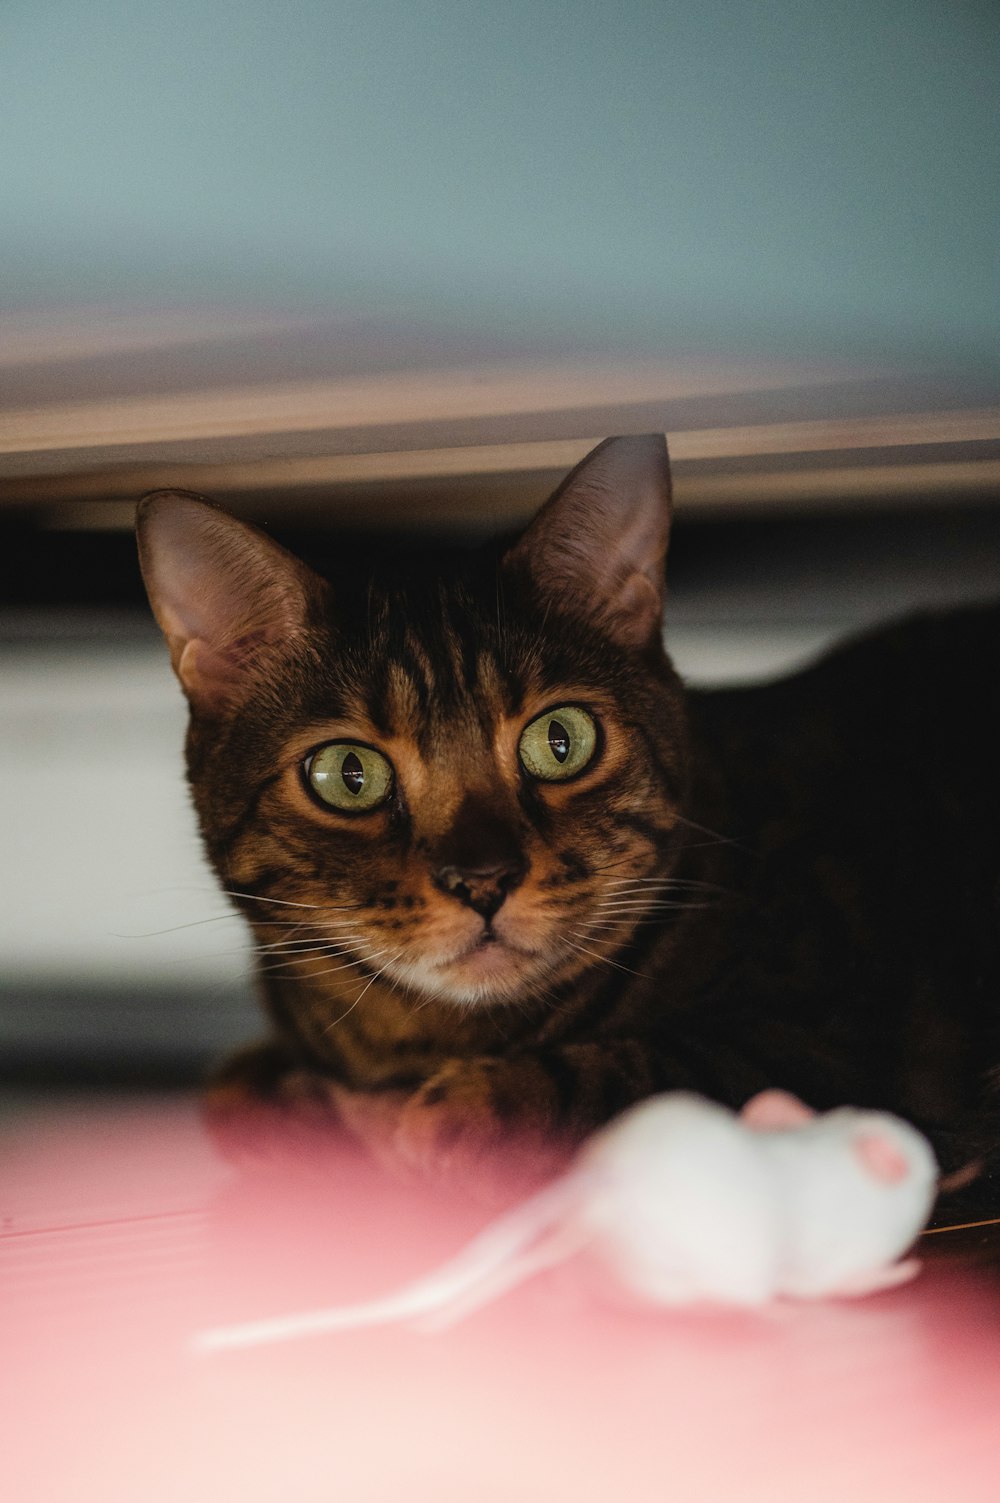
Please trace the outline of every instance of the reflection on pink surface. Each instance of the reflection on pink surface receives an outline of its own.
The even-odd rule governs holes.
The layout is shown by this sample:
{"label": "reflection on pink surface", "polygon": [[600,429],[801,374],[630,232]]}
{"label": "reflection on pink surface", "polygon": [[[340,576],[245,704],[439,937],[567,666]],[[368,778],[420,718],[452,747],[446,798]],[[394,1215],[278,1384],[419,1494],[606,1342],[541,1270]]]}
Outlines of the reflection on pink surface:
{"label": "reflection on pink surface", "polygon": [[1000,1300],[984,1279],[935,1264],[912,1286],[852,1303],[783,1307],[761,1317],[712,1314],[654,1315],[613,1309],[568,1272],[543,1277],[441,1334],[382,1328],[200,1358],[188,1346],[197,1330],[378,1294],[437,1264],[486,1219],[484,1212],[388,1184],[344,1158],[240,1178],[216,1162],[188,1112],[130,1108],[55,1117],[8,1142],[2,1155],[1,1334],[4,1498],[142,1503],[219,1497],[300,1503],[409,1499],[462,1503],[520,1500],[795,1500],[996,1499],[1000,1439]]}

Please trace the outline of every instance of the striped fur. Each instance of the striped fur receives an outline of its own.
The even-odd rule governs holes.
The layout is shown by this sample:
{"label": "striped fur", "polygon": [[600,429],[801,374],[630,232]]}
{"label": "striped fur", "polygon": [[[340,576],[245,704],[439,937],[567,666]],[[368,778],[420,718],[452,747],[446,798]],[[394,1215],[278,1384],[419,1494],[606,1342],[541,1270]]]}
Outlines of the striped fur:
{"label": "striped fur", "polygon": [[[783,689],[687,699],[660,645],[660,596],[670,503],[662,440],[616,440],[583,463],[514,546],[431,563],[385,560],[371,577],[336,559],[325,583],[242,524],[189,497],[151,497],[139,522],[144,574],[192,708],[187,765],[209,859],[253,928],[273,1038],[224,1070],[213,1096],[220,1118],[249,1099],[336,1116],[377,1155],[431,1174],[481,1180],[499,1156],[530,1148],[542,1167],[625,1105],[661,1087],[695,1087],[736,1106],[761,1086],[785,1085],[826,1107],[841,1099],[904,1110],[962,1156],[993,1108],[970,1051],[994,1020],[967,1006],[941,1011],[957,978],[950,949],[932,964],[914,930],[920,875],[908,871],[887,903],[885,841],[864,822],[880,817],[896,840],[925,776],[887,800],[863,762],[873,736],[883,735],[878,762],[897,731],[870,691],[874,662],[883,700],[910,693],[914,654],[947,675],[946,649],[907,637],[849,651]],[[310,793],[302,768],[314,748],[340,739],[378,749],[393,765],[394,795],[363,815],[323,807]],[[595,759],[568,783],[538,781],[518,759],[519,736],[536,715],[564,704],[584,707],[599,727]],[[502,863],[509,885],[489,919],[441,882],[442,871],[476,871]],[[960,932],[987,934],[997,900],[995,856]],[[968,989],[996,987],[996,945],[982,944],[963,975]],[[830,696],[842,707],[865,705],[861,724],[840,735]],[[984,839],[1000,828],[995,792],[978,804]],[[969,739],[988,715],[950,695]],[[996,620],[964,627],[996,659]],[[906,1036],[915,1007],[921,1008],[922,1040]],[[945,838],[932,859],[962,859]],[[955,757],[952,730],[933,755]]]}

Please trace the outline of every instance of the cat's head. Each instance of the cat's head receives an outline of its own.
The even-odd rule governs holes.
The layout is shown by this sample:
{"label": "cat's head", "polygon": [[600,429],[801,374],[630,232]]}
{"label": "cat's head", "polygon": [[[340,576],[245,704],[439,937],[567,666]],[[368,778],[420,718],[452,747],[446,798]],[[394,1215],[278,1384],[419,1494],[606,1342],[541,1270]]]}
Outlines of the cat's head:
{"label": "cat's head", "polygon": [[385,568],[364,577],[343,557],[324,579],[256,529],[185,492],[157,492],[140,503],[139,553],[149,596],[192,711],[187,757],[193,793],[210,859],[260,931],[299,948],[311,972],[376,974],[419,997],[465,1004],[530,998],[618,952],[663,893],[652,881],[666,872],[687,772],[681,689],[661,647],[662,592],[670,513],[666,442],[658,435],[607,440],[580,463],[514,544],[474,553],[440,570]]}

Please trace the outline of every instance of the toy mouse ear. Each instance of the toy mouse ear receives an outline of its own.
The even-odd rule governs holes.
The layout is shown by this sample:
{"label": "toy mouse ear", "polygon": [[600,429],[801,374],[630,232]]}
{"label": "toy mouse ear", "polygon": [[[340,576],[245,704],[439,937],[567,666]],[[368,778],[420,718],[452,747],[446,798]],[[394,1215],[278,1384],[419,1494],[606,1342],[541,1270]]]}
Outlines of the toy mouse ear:
{"label": "toy mouse ear", "polygon": [[884,1184],[896,1184],[906,1179],[910,1173],[910,1164],[902,1150],[886,1135],[869,1131],[854,1138],[851,1145],[853,1153],[869,1176]]}
{"label": "toy mouse ear", "polygon": [[792,1093],[774,1089],[760,1092],[745,1104],[740,1113],[740,1120],[753,1130],[769,1130],[799,1127],[814,1118],[815,1112]]}

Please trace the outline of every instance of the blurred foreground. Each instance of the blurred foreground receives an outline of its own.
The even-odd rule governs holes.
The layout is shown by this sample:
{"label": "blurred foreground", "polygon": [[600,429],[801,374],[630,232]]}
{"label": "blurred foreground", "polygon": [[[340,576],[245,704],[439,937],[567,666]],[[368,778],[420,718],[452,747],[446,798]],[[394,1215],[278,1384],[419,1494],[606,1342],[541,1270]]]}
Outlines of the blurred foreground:
{"label": "blurred foreground", "polygon": [[460,1246],[485,1214],[430,1193],[389,1184],[343,1155],[239,1175],[216,1160],[186,1103],[155,1107],[134,1099],[112,1107],[79,1106],[25,1119],[0,1148],[5,1496],[40,1503],[157,1503],[182,1497],[365,1503],[405,1497],[420,1503],[643,1500],[842,1503],[844,1498],[922,1503],[955,1493],[968,1503],[995,1498],[1000,1402],[1000,1294],[986,1267],[1000,1245],[988,1229],[924,1239],[920,1251],[937,1255],[912,1286],[855,1302],[777,1307],[763,1315],[655,1314],[615,1308],[571,1268],[541,1277],[443,1333],[390,1327],[208,1357],[191,1353],[191,1337],[207,1327],[376,1295],[432,1267]]}

